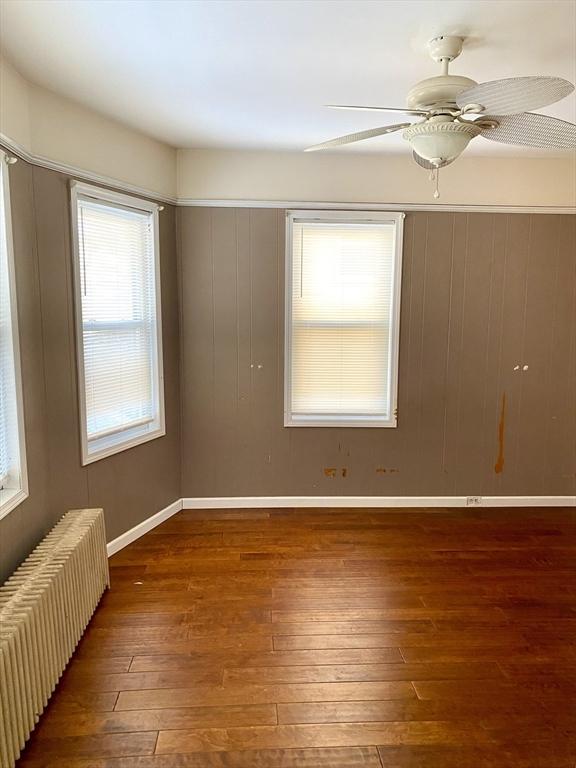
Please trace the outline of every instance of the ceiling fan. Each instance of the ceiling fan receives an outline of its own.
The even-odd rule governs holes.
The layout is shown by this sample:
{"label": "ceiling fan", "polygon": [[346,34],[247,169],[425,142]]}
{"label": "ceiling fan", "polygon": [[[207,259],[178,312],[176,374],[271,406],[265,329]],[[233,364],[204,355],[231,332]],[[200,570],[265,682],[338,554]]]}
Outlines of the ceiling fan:
{"label": "ceiling fan", "polygon": [[[442,65],[442,75],[421,80],[408,92],[406,108],[344,105],[327,105],[331,108],[396,113],[419,119],[348,134],[310,147],[304,151],[323,150],[402,130],[404,139],[411,145],[414,160],[419,165],[435,173],[458,158],[473,137],[481,136],[492,141],[540,148],[576,150],[576,124],[529,111],[555,103],[572,92],[575,86],[563,78],[542,76],[510,78],[478,84],[470,78],[448,74],[449,65],[462,51],[463,37],[443,35],[432,39],[428,45],[431,58]],[[433,196],[438,197],[437,189]]]}

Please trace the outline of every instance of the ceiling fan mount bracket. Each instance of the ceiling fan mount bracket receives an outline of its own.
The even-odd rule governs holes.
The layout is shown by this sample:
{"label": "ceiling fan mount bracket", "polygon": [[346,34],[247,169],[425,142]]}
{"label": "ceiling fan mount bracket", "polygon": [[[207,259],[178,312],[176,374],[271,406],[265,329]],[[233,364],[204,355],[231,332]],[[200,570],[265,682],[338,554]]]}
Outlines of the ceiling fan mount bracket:
{"label": "ceiling fan mount bracket", "polygon": [[446,61],[451,62],[461,54],[464,40],[461,36],[442,35],[431,39],[428,43],[428,50],[431,57],[435,62],[440,63]]}

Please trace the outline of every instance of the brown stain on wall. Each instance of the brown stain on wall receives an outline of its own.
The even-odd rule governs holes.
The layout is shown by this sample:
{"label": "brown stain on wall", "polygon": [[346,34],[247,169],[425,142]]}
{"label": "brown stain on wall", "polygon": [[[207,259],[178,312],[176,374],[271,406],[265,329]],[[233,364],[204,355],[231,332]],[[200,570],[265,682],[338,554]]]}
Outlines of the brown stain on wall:
{"label": "brown stain on wall", "polygon": [[346,478],[348,474],[348,468],[346,467],[340,468],[340,470],[336,467],[327,467],[323,469],[324,475],[329,478],[333,479],[337,477],[338,471],[340,471],[341,478]]}
{"label": "brown stain on wall", "polygon": [[498,474],[502,473],[504,466],[504,439],[505,427],[506,405],[506,395],[504,392],[502,399],[500,417],[498,427],[498,454],[496,462],[494,466],[494,471]]}
{"label": "brown stain on wall", "polygon": [[383,474],[390,473],[390,474],[399,472],[399,468],[393,468],[377,467],[376,469],[376,473],[379,474]]}

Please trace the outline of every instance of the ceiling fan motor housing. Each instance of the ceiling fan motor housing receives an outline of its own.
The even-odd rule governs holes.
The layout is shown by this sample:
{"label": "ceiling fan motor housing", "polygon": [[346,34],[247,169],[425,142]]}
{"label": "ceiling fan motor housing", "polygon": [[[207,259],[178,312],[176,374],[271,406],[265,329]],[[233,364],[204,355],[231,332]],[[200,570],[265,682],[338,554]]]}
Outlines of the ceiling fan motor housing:
{"label": "ceiling fan motor housing", "polygon": [[471,122],[463,122],[455,121],[452,117],[440,115],[429,119],[424,122],[413,125],[403,131],[403,136],[410,144],[415,153],[429,162],[436,167],[446,164],[460,155],[467,146],[470,140],[481,133],[482,129]]}
{"label": "ceiling fan motor housing", "polygon": [[457,96],[463,91],[477,85],[476,81],[466,77],[454,75],[441,75],[423,80],[412,87],[407,96],[407,107],[411,109],[422,109],[426,110],[447,108],[454,110],[458,109],[456,102]]}

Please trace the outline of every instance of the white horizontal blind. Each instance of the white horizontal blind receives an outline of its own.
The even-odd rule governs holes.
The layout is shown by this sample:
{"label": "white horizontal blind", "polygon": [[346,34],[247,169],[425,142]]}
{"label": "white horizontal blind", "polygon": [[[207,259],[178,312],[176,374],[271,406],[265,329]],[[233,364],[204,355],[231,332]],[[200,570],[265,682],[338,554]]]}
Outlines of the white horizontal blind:
{"label": "white horizontal blind", "polygon": [[[10,485],[10,478],[17,460],[15,453],[16,410],[15,397],[15,385],[11,314],[10,287],[9,278],[6,215],[4,192],[4,184],[0,184],[0,485],[2,489]],[[3,175],[8,171],[2,157],[0,171]]]}
{"label": "white horizontal blind", "polygon": [[290,383],[289,421],[306,424],[311,422],[340,424],[344,421],[360,424],[392,421],[394,343],[395,335],[396,221],[346,220],[344,213],[342,220],[292,220],[291,244],[290,326]]}
{"label": "white horizontal blind", "polygon": [[13,508],[15,501],[20,501],[27,495],[23,428],[22,423],[22,409],[19,366],[17,320],[11,259],[12,255],[10,238],[8,169],[4,154],[0,152],[0,516]]}
{"label": "white horizontal blind", "polygon": [[154,213],[79,194],[77,198],[78,288],[80,295],[86,441],[89,455],[147,433],[159,427],[159,374],[157,298],[154,223]]}

